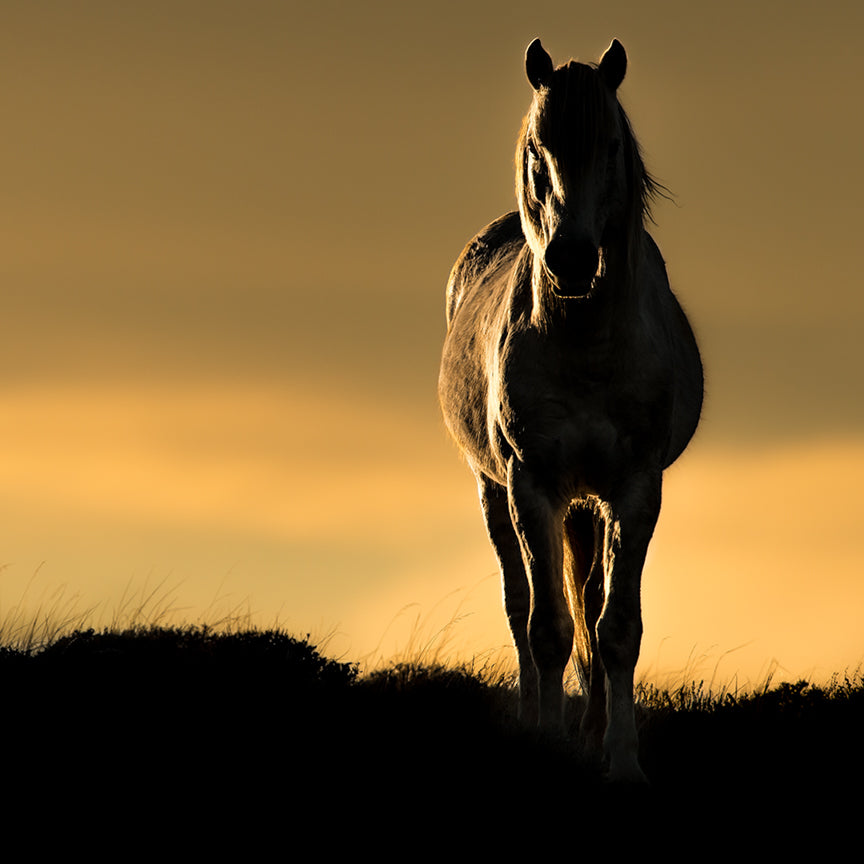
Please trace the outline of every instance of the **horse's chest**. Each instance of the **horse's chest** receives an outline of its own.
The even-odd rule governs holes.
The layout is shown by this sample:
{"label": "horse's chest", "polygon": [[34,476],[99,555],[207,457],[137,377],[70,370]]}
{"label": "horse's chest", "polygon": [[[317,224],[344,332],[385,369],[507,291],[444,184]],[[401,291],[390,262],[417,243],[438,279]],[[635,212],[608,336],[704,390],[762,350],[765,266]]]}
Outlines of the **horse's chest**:
{"label": "horse's chest", "polygon": [[662,447],[668,398],[661,370],[649,362],[640,366],[601,348],[565,362],[554,354],[536,362],[519,364],[523,372],[503,376],[499,403],[504,434],[519,459],[535,464],[562,477],[570,477],[576,486],[597,486],[597,478],[636,469]]}

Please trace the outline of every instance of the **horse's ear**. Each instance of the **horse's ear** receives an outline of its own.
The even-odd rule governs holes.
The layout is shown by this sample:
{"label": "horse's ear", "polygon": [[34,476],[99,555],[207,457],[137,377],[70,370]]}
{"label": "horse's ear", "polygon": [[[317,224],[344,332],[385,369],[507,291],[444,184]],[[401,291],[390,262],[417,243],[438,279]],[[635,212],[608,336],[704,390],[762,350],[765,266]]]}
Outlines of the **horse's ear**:
{"label": "horse's ear", "polygon": [[539,91],[543,87],[549,85],[554,68],[551,58],[541,45],[539,38],[535,38],[527,48],[525,58],[526,73],[529,81],[534,89]]}
{"label": "horse's ear", "polygon": [[614,39],[604,54],[599,64],[599,71],[607,86],[614,92],[621,84],[625,76],[627,64],[627,58],[625,50],[622,45],[617,39]]}

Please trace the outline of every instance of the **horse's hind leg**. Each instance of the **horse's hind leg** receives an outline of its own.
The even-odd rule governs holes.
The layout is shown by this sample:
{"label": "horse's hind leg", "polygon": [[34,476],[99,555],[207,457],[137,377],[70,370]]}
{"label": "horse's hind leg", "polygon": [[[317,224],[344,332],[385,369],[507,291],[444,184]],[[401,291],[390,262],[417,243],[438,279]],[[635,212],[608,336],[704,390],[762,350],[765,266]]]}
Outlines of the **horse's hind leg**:
{"label": "horse's hind leg", "polygon": [[537,672],[532,658],[528,641],[528,627],[530,608],[530,590],[518,538],[514,530],[509,510],[507,489],[481,474],[478,479],[478,487],[488,534],[500,565],[503,585],[504,603],[518,658],[519,670],[519,715],[521,720],[530,725],[536,725],[538,717],[537,696]]}
{"label": "horse's hind leg", "polygon": [[573,587],[579,592],[584,624],[584,640],[588,643],[579,655],[586,654],[587,669],[582,668],[583,686],[587,687],[587,703],[580,725],[580,731],[586,750],[599,755],[602,750],[602,741],[606,725],[605,671],[598,651],[596,626],[603,608],[604,596],[603,550],[604,546],[605,525],[602,515],[587,508],[577,509],[571,508],[564,524],[566,537],[574,555],[580,556],[575,570],[582,580]]}

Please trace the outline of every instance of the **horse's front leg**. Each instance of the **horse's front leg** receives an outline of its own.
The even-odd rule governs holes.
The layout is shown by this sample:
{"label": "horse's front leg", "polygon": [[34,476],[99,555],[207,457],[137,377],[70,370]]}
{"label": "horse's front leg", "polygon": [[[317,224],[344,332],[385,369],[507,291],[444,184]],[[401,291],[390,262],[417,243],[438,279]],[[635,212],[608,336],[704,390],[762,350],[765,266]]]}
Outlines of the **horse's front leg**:
{"label": "horse's front leg", "polygon": [[523,561],[519,540],[514,530],[509,508],[507,490],[482,474],[478,474],[478,488],[489,538],[498,559],[502,577],[504,604],[517,654],[519,667],[519,718],[528,725],[536,725],[538,720],[538,704],[537,673],[528,642],[528,625],[530,609],[530,588]]}
{"label": "horse's front leg", "polygon": [[511,517],[518,537],[531,591],[531,602],[528,626],[528,641],[538,677],[539,722],[542,727],[558,732],[563,731],[564,709],[563,676],[572,651],[574,634],[574,624],[564,592],[563,571],[563,520],[569,501],[554,499],[536,477],[514,458],[508,466],[508,494]]}
{"label": "horse's front leg", "polygon": [[605,601],[603,611],[597,624],[598,649],[606,672],[608,721],[604,742],[604,750],[609,760],[609,779],[636,782],[647,782],[638,762],[638,747],[633,695],[634,671],[639,654],[642,631],[641,608],[641,576],[647,550],[659,514],[661,493],[661,478],[659,473],[638,475],[625,492],[612,503],[607,518],[605,545]]}

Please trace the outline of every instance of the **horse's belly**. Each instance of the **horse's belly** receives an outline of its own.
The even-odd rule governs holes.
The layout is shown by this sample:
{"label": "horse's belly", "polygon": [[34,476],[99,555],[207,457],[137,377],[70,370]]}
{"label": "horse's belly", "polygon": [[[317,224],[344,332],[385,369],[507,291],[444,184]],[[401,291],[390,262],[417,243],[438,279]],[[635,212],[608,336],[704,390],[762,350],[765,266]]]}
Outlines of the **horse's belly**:
{"label": "horse's belly", "polygon": [[502,402],[500,418],[504,436],[520,462],[546,485],[551,495],[561,495],[573,499],[586,496],[597,496],[606,500],[633,476],[644,471],[662,470],[668,439],[668,411],[665,398],[657,403],[641,403],[637,395],[623,388],[621,398],[611,399],[607,390],[599,387],[578,395],[560,392],[558,397],[530,398],[528,389],[509,394]]}
{"label": "horse's belly", "polygon": [[624,456],[621,439],[615,427],[608,419],[595,417],[581,412],[574,412],[564,421],[513,426],[504,433],[517,459],[539,478],[544,478],[551,494],[557,492],[571,498],[601,493],[602,479],[609,476],[610,468]]}

